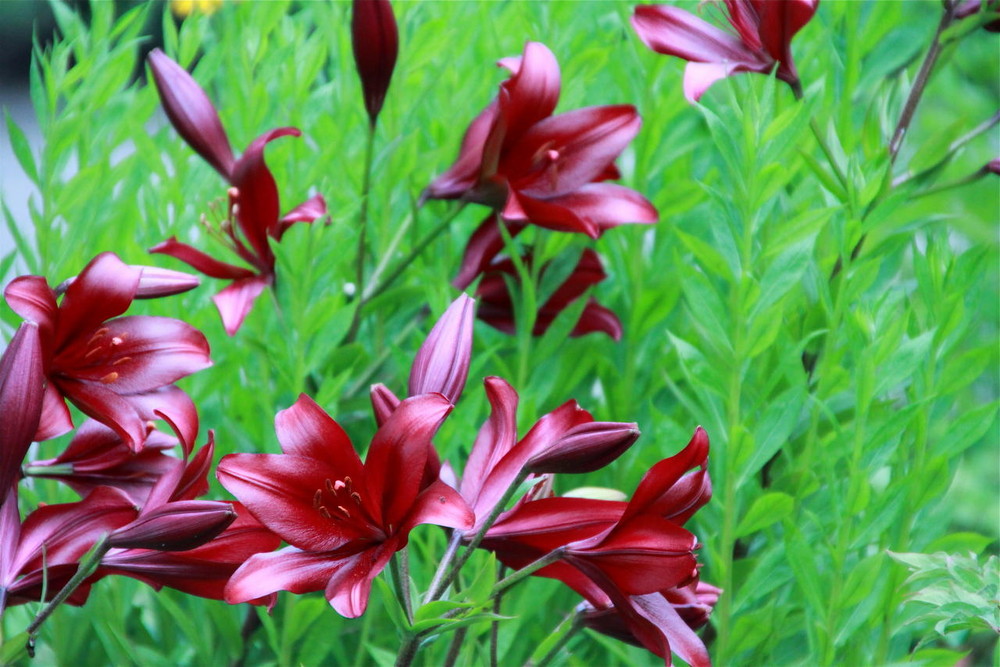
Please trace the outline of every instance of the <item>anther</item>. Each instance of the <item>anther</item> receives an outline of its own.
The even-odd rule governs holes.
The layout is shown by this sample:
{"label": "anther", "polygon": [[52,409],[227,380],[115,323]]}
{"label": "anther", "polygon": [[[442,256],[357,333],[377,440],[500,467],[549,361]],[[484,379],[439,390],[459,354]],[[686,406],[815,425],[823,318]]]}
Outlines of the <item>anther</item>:
{"label": "anther", "polygon": [[320,506],[318,509],[319,513],[326,519],[333,519],[333,517],[329,511],[325,506]]}
{"label": "anther", "polygon": [[352,499],[355,503],[356,505],[361,506],[361,497],[359,493],[357,492],[353,492],[350,494]]}
{"label": "anther", "polygon": [[111,372],[100,379],[100,383],[101,382],[105,384],[109,384],[114,382],[118,379],[119,375],[117,372]]}
{"label": "anther", "polygon": [[347,518],[351,518],[351,514],[350,513],[347,509],[342,506],[337,506],[337,509],[341,511]]}
{"label": "anther", "polygon": [[126,356],[121,358],[117,360],[112,363],[112,366],[115,366],[131,361],[131,357]]}
{"label": "anther", "polygon": [[319,509],[321,505],[322,499],[322,490],[317,489],[314,495],[313,501],[313,505],[314,509]]}
{"label": "anther", "polygon": [[337,495],[337,491],[334,485],[328,477],[325,481],[325,487],[327,491],[334,495]]}

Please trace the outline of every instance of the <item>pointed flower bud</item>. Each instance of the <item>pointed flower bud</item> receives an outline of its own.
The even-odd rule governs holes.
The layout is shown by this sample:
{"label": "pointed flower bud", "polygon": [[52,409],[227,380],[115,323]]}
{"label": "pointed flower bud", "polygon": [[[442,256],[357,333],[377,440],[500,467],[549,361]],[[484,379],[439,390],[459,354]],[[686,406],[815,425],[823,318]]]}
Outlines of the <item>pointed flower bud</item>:
{"label": "pointed flower bud", "polygon": [[26,322],[20,326],[0,359],[0,504],[17,477],[20,465],[32,441],[42,414],[44,383],[43,365],[39,329],[35,323]]}
{"label": "pointed flower bud", "polygon": [[234,156],[228,139],[217,112],[206,94],[188,72],[159,49],[155,49],[147,56],[150,68],[165,111],[171,123],[184,140],[228,181],[234,168]]}
{"label": "pointed flower bud", "polygon": [[365,106],[372,126],[374,126],[383,104],[392,76],[398,53],[398,31],[390,0],[353,0],[351,29],[353,52],[363,91]]}
{"label": "pointed flower bud", "polygon": [[189,500],[166,503],[139,517],[134,521],[110,534],[110,545],[115,548],[137,548],[164,551],[185,551],[202,545],[216,537],[235,520],[237,515],[229,502]]}
{"label": "pointed flower bud", "polygon": [[471,352],[475,300],[462,293],[449,307],[434,326],[414,359],[409,380],[409,396],[435,392],[443,394],[452,404],[456,403],[464,388],[468,374]]}
{"label": "pointed flower bud", "polygon": [[537,454],[528,461],[526,468],[533,473],[586,473],[598,470],[616,459],[636,441],[641,434],[636,423],[599,422],[589,422],[573,427],[557,441]]}
{"label": "pointed flower bud", "polygon": [[150,266],[142,266],[132,265],[141,270],[140,279],[136,293],[135,298],[142,299],[176,295],[191,290],[200,285],[200,278],[184,272]]}

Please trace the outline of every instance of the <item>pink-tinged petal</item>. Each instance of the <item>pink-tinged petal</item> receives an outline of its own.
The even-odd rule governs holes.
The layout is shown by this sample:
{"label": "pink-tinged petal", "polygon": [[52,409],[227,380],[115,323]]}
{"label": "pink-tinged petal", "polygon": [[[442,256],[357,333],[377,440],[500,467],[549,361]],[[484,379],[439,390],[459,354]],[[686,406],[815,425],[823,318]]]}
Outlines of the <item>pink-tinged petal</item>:
{"label": "pink-tinged petal", "polygon": [[637,612],[656,627],[665,637],[670,651],[674,652],[692,667],[711,667],[711,661],[704,643],[687,623],[681,617],[676,609],[660,594],[655,593],[645,595],[633,596],[630,601]]}
{"label": "pink-tinged petal", "polygon": [[325,594],[332,607],[345,618],[356,618],[364,614],[370,595],[372,581],[385,567],[397,549],[394,543],[383,543],[339,561],[344,565],[332,575],[326,587]]}
{"label": "pink-tinged petal", "polygon": [[512,76],[500,86],[499,102],[505,129],[504,144],[509,145],[519,139],[531,126],[552,114],[558,102],[561,86],[559,65],[554,55],[543,43],[528,42],[520,59],[504,59],[498,64],[512,71]]}
{"label": "pink-tinged petal", "polygon": [[378,427],[382,427],[401,402],[399,398],[382,383],[371,386],[370,395],[374,416]]}
{"label": "pink-tinged petal", "polygon": [[478,276],[486,271],[493,260],[504,248],[505,242],[498,225],[505,225],[511,237],[516,237],[526,226],[524,222],[503,220],[495,214],[491,213],[472,234],[466,246],[459,273],[452,282],[453,286],[461,290],[466,289]]}
{"label": "pink-tinged petal", "polygon": [[713,63],[740,63],[750,66],[767,66],[763,56],[735,36],[720,29],[684,10],[675,7],[662,5],[636,6],[631,22],[639,37],[647,47],[658,53],[679,57],[690,62]]}
{"label": "pink-tinged petal", "polygon": [[703,63],[689,62],[685,69],[683,84],[684,97],[692,104],[697,103],[708,88],[717,81],[739,71],[746,71],[746,68],[734,63]]}
{"label": "pink-tinged petal", "polygon": [[55,294],[44,278],[37,276],[21,276],[10,282],[4,290],[4,298],[13,311],[26,320],[37,323],[43,332],[43,336],[48,336],[56,325],[58,309]]}
{"label": "pink-tinged petal", "polygon": [[569,543],[604,533],[620,519],[625,508],[625,502],[566,497],[552,497],[521,504],[503,514],[487,533],[487,539],[493,541],[514,540],[533,547],[544,553]]}
{"label": "pink-tinged petal", "polygon": [[275,430],[283,453],[319,461],[330,467],[341,471],[341,476],[349,476],[356,480],[363,479],[364,475],[362,464],[348,436],[336,421],[334,420],[307,395],[301,393],[298,400],[290,407],[277,413],[275,420]]}
{"label": "pink-tinged petal", "polygon": [[249,558],[232,576],[225,588],[225,600],[231,604],[249,601],[280,590],[287,590],[295,594],[301,594],[322,590],[326,587],[332,576],[344,565],[344,561],[331,558],[329,554],[304,552],[292,547],[288,547],[271,553],[259,553]]}
{"label": "pink-tinged petal", "polygon": [[0,445],[0,501],[6,496],[6,492],[20,475],[20,466],[38,428],[42,413],[45,377],[43,373],[43,364],[38,324],[26,321],[18,329],[0,359]]}
{"label": "pink-tinged petal", "polygon": [[751,50],[758,51],[763,48],[760,36],[760,25],[759,11],[753,0],[724,0],[727,13],[726,17],[735,29],[741,41]]}
{"label": "pink-tinged petal", "polygon": [[200,279],[193,275],[178,271],[150,266],[138,266],[131,267],[141,270],[140,279],[135,298],[140,299],[155,298],[174,295],[189,291],[200,285]]}
{"label": "pink-tinged petal", "polygon": [[425,190],[422,196],[425,199],[458,199],[477,185],[483,161],[484,147],[498,118],[499,110],[497,102],[494,101],[472,121],[464,135],[459,154],[454,164],[445,172],[436,178]]}
{"label": "pink-tinged petal", "polygon": [[185,70],[158,49],[154,49],[148,56],[149,65],[165,111],[171,123],[188,145],[194,150],[225,178],[230,178],[234,162],[233,152],[216,110],[203,90]]}
{"label": "pink-tinged petal", "polygon": [[390,0],[354,0],[353,4],[351,25],[353,54],[362,86],[365,106],[371,125],[375,125],[391,80],[398,53],[398,31]]}
{"label": "pink-tinged petal", "polygon": [[490,416],[480,429],[463,472],[460,489],[463,496],[471,503],[475,505],[484,481],[489,474],[509,451],[513,448],[517,440],[517,425],[516,416],[518,401],[518,394],[511,385],[501,378],[492,376],[484,379],[484,386],[491,408]]}
{"label": "pink-tinged petal", "polygon": [[577,324],[569,335],[575,337],[597,332],[604,333],[617,342],[621,340],[623,329],[620,320],[614,312],[598,303],[595,299],[591,298],[585,307]]}
{"label": "pink-tinged petal", "polygon": [[268,244],[268,237],[277,226],[280,214],[278,190],[272,174],[264,161],[264,148],[270,141],[285,136],[300,136],[301,132],[297,128],[287,127],[269,131],[254,140],[236,162],[233,168],[231,183],[237,190],[235,201],[237,222],[240,230],[248,242],[263,266],[273,267],[273,255]]}
{"label": "pink-tinged petal", "polygon": [[[638,192],[620,185],[605,183],[586,184],[571,193],[542,201],[520,195],[519,200],[528,219],[534,224],[549,228],[583,232],[591,235],[590,230],[595,229],[598,235],[610,228],[623,224],[637,223],[648,224],[658,222],[658,213],[651,203]],[[538,205],[551,207],[556,217],[548,221],[545,209]]]}
{"label": "pink-tinged petal", "polygon": [[540,199],[511,191],[502,213],[505,218],[518,221],[523,225],[530,223],[557,231],[585,234],[592,238],[599,238],[602,229],[591,221],[580,216],[574,211],[565,205],[562,200],[572,194],[559,197]]}
{"label": "pink-tinged petal", "polygon": [[263,291],[270,281],[269,276],[253,276],[237,280],[217,294],[212,298],[221,316],[226,333],[230,336],[235,335],[251,309],[255,300]]}
{"label": "pink-tinged petal", "polygon": [[812,19],[818,5],[818,0],[779,0],[775,2],[762,2],[758,0],[754,3],[759,17],[759,35],[764,48],[771,57],[780,63],[778,77],[791,83],[798,80],[791,54],[790,44],[793,37]]}
{"label": "pink-tinged petal", "polygon": [[439,394],[427,394],[405,399],[374,435],[365,462],[368,489],[372,496],[370,505],[374,511],[381,509],[381,516],[372,517],[383,526],[400,526],[421,489],[421,482],[429,454],[432,449],[431,439],[453,407],[448,400]]}
{"label": "pink-tinged petal", "polygon": [[499,168],[501,173],[508,175],[513,189],[526,195],[545,198],[559,196],[573,191],[601,176],[636,135],[641,125],[641,120],[634,107],[627,105],[612,105],[578,109],[544,119],[532,126],[506,155]]}
{"label": "pink-tinged petal", "polygon": [[96,335],[74,342],[59,354],[53,362],[53,372],[72,379],[99,382],[118,394],[135,394],[157,389],[210,366],[209,347],[203,334],[189,325],[173,318],[146,316],[127,316],[108,321]]}
{"label": "pink-tinged petal", "polygon": [[144,420],[163,419],[177,436],[185,457],[191,454],[199,429],[199,421],[196,407],[191,399],[184,391],[173,385],[169,385],[149,392],[129,396],[129,400]]}
{"label": "pink-tinged petal", "polygon": [[591,287],[603,281],[607,276],[599,257],[591,248],[587,248],[581,255],[580,259],[570,275],[562,285],[558,287],[540,310],[553,317],[582,295]]}
{"label": "pink-tinged petal", "polygon": [[475,301],[462,293],[448,308],[435,324],[417,354],[412,365],[409,380],[409,395],[413,396],[435,392],[441,394],[453,404],[457,403],[466,383],[471,355]]}
{"label": "pink-tinged petal", "polygon": [[417,497],[412,509],[399,533],[404,542],[410,529],[417,525],[430,524],[466,531],[472,528],[475,521],[475,515],[462,496],[453,488],[440,480],[435,480]]}
{"label": "pink-tinged petal", "polygon": [[35,434],[33,440],[40,442],[60,436],[72,430],[73,424],[70,412],[61,392],[54,383],[50,382],[44,388],[41,416],[39,420],[38,429]]}
{"label": "pink-tinged petal", "polygon": [[686,520],[693,505],[700,502],[695,509],[707,502],[711,493],[710,484],[707,489],[708,497],[704,497],[704,488],[700,483],[695,490],[685,486],[675,490],[675,486],[681,481],[689,470],[698,467],[704,471],[707,467],[707,458],[709,451],[709,441],[706,432],[699,426],[685,448],[674,456],[658,462],[644,475],[630,501],[625,518],[647,513],[674,519],[677,515],[682,514]]}
{"label": "pink-tinged petal", "polygon": [[579,474],[591,472],[602,468],[619,457],[637,440],[640,434],[638,427],[635,423],[597,422],[583,423],[571,429],[558,440],[529,459],[525,466],[534,473],[560,473]]}
{"label": "pink-tinged petal", "polygon": [[271,233],[276,240],[280,241],[285,231],[294,224],[300,222],[311,223],[327,214],[327,208],[325,200],[321,195],[315,195],[287,213],[279,220]]}
{"label": "pink-tinged petal", "polygon": [[64,396],[81,410],[84,414],[113,429],[127,446],[134,451],[140,451],[147,433],[147,424],[135,406],[125,397],[98,384],[65,379],[59,379],[58,388]]}
{"label": "pink-tinged petal", "polygon": [[251,270],[220,261],[189,245],[177,241],[175,237],[171,238],[149,249],[150,253],[164,254],[183,261],[193,268],[210,277],[224,279],[237,279],[246,278],[256,275]]}
{"label": "pink-tinged petal", "polygon": [[112,253],[102,253],[93,259],[67,288],[60,305],[58,327],[54,343],[56,351],[68,345],[87,345],[87,340],[102,322],[125,312],[133,300],[140,281],[141,270],[128,266]]}
{"label": "pink-tinged petal", "polygon": [[217,477],[223,486],[238,499],[262,524],[294,546],[309,551],[332,551],[359,537],[369,537],[368,533],[360,534],[356,523],[342,521],[338,522],[323,516],[314,501],[329,483],[344,479],[339,469],[329,469],[315,459],[289,455],[251,454],[231,454],[222,458],[217,467]]}
{"label": "pink-tinged petal", "polygon": [[192,500],[207,493],[209,489],[207,476],[213,464],[215,442],[214,430],[209,430],[207,442],[184,467],[182,475],[174,486],[173,493],[169,496],[169,501]]}
{"label": "pink-tinged petal", "polygon": [[2,590],[7,588],[17,572],[11,569],[20,539],[21,525],[20,515],[18,509],[18,497],[16,485],[12,485],[4,490],[0,507],[0,612],[4,607],[2,601],[5,594]]}

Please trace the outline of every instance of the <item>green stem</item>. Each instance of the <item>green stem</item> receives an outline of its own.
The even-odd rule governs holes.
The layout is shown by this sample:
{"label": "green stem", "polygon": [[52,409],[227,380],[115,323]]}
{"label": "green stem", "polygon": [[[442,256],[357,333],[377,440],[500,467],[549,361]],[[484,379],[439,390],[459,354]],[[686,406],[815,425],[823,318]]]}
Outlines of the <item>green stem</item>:
{"label": "green stem", "polygon": [[[814,117],[810,117],[810,128],[819,146],[831,167],[839,183],[846,193],[849,189],[847,176],[840,167],[835,158],[832,150],[823,135],[822,131]],[[801,101],[804,97],[804,93],[801,82],[797,81],[791,85],[793,93],[797,100]]]}
{"label": "green stem", "polygon": [[[498,667],[498,650],[499,620],[492,620],[490,627],[490,641],[489,645],[490,667]],[[503,593],[499,593],[493,600],[492,610],[495,615],[499,616],[501,608]],[[501,580],[506,568],[502,563],[498,563],[496,577]]]}
{"label": "green stem", "polygon": [[539,570],[560,560],[565,554],[565,547],[559,547],[544,556],[516,571],[496,584],[495,584],[489,596],[495,598],[507,590],[521,581],[527,578]]}
{"label": "green stem", "polygon": [[463,535],[459,530],[454,530],[451,535],[445,554],[442,558],[436,571],[424,600],[424,604],[434,600],[439,593],[444,587],[442,583],[445,577],[452,565],[461,545]]}
{"label": "green stem", "polygon": [[80,563],[76,572],[59,593],[44,607],[38,613],[26,630],[29,637],[28,644],[33,647],[37,633],[42,624],[48,619],[58,606],[67,600],[70,596],[94,571],[104,556],[111,548],[109,534],[104,534],[95,544],[85,559]]}
{"label": "green stem", "polygon": [[484,539],[486,533],[502,512],[506,505],[528,475],[528,471],[522,470],[507,489],[502,497],[496,504],[489,515],[480,528],[463,551],[454,556],[454,560],[447,572],[428,592],[425,598],[425,604],[438,599],[460,570],[463,565],[468,561],[474,551]]}
{"label": "green stem", "polygon": [[391,576],[395,593],[398,601],[406,616],[408,622],[412,625],[414,618],[409,586],[408,550],[405,547],[395,554],[390,561]]}
{"label": "green stem", "polygon": [[546,667],[552,662],[575,635],[583,626],[583,618],[581,614],[573,614],[570,618],[564,619],[560,626],[568,622],[571,623],[570,627],[538,662],[534,667]]}
{"label": "green stem", "polygon": [[[368,219],[368,207],[369,203],[374,154],[375,133],[376,127],[374,122],[369,125],[369,130],[366,147],[364,168],[358,221],[359,231],[355,270],[356,286],[356,294],[362,294],[364,282],[364,267],[366,254]],[[362,303],[359,302],[346,337],[346,341],[353,341],[360,323]]]}

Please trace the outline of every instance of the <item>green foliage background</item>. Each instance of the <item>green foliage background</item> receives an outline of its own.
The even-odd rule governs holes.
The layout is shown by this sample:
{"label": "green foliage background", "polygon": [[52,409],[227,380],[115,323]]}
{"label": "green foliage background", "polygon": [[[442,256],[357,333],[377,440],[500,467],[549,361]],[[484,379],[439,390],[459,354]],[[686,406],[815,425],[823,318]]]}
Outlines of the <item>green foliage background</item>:
{"label": "green foliage background", "polygon": [[[649,465],[680,450],[698,423],[709,432],[715,498],[689,524],[702,541],[703,579],[726,589],[704,637],[717,664],[951,664],[968,651],[974,663],[995,662],[996,633],[964,629],[941,638],[908,607],[907,569],[885,553],[997,551],[998,241],[1000,194],[996,176],[932,193],[1000,155],[995,127],[938,167],[950,143],[996,113],[1000,94],[996,36],[976,29],[945,50],[912,126],[893,175],[932,171],[883,196],[887,140],[938,19],[940,2],[826,2],[792,46],[806,95],[798,104],[783,82],[748,74],[719,82],[693,107],[681,95],[682,62],[647,51],[628,26],[631,3],[609,2],[398,2],[401,55],[378,130],[366,276],[395,263],[450,210],[442,201],[415,208],[421,189],[452,162],[466,124],[490,101],[504,75],[492,65],[535,39],[551,47],[562,67],[561,111],[598,104],[634,103],[644,118],[643,130],[619,161],[625,184],[649,196],[661,213],[660,224],[613,229],[595,244],[611,275],[593,294],[621,315],[626,335],[619,344],[597,335],[563,340],[573,320],[566,316],[545,337],[505,336],[478,323],[470,386],[436,441],[443,457],[461,466],[487,410],[478,378],[501,374],[519,390],[522,433],[541,414],[574,397],[599,419],[637,421],[644,436],[621,460],[597,474],[558,480],[557,491],[590,484],[631,491]],[[178,316],[207,333],[216,365],[183,382],[218,441],[217,452],[277,451],[271,417],[307,388],[363,448],[374,429],[365,394],[375,380],[402,392],[410,362],[432,320],[456,294],[450,286],[466,239],[486,211],[469,206],[387,292],[367,306],[357,342],[342,345],[355,308],[343,288],[353,280],[366,123],[349,43],[349,3],[229,2],[213,16],[193,15],[178,25],[161,4],[143,5],[115,18],[111,3],[93,2],[89,21],[54,3],[61,39],[36,57],[30,90],[45,142],[31,147],[10,121],[9,135],[22,168],[38,187],[28,221],[3,213],[17,247],[1,249],[4,282],[27,271],[60,283],[100,251],[113,250],[127,262],[184,268],[145,250],[172,235],[211,252],[218,249],[197,224],[225,196],[225,184],[167,126],[138,59],[149,28],[162,29],[167,53],[189,69],[213,99],[237,151],[266,129],[292,124],[305,137],[276,141],[266,152],[286,210],[317,191],[327,198],[333,224],[295,227],[276,248],[279,280],[274,298],[264,294],[235,338],[226,337],[209,296],[224,285],[211,279],[186,296],[136,304],[130,312]],[[37,649],[44,664],[224,664],[239,657],[245,609],[106,579],[83,609],[62,609],[47,624]],[[246,654],[253,664],[391,664],[397,646],[392,593],[376,588],[368,615],[353,622],[338,617],[320,596],[283,597]],[[501,665],[523,664],[578,601],[552,581],[536,580],[506,598],[500,627]],[[587,631],[561,654],[564,664],[656,664],[655,656]],[[415,531],[410,548],[416,586],[427,586],[445,539],[430,527]],[[586,239],[533,230],[523,235],[545,258],[581,250]],[[488,624],[473,626],[460,664],[483,664]],[[4,616],[2,629],[11,649],[34,609],[16,607]],[[494,565],[483,555],[465,585],[473,601]],[[38,481],[31,489],[46,502],[74,499],[70,491]],[[838,183],[809,126],[813,118],[846,182]],[[425,664],[440,664],[449,635],[423,649]],[[19,320],[5,305],[1,315],[8,336]],[[63,440],[38,446],[40,458],[58,450]]]}

